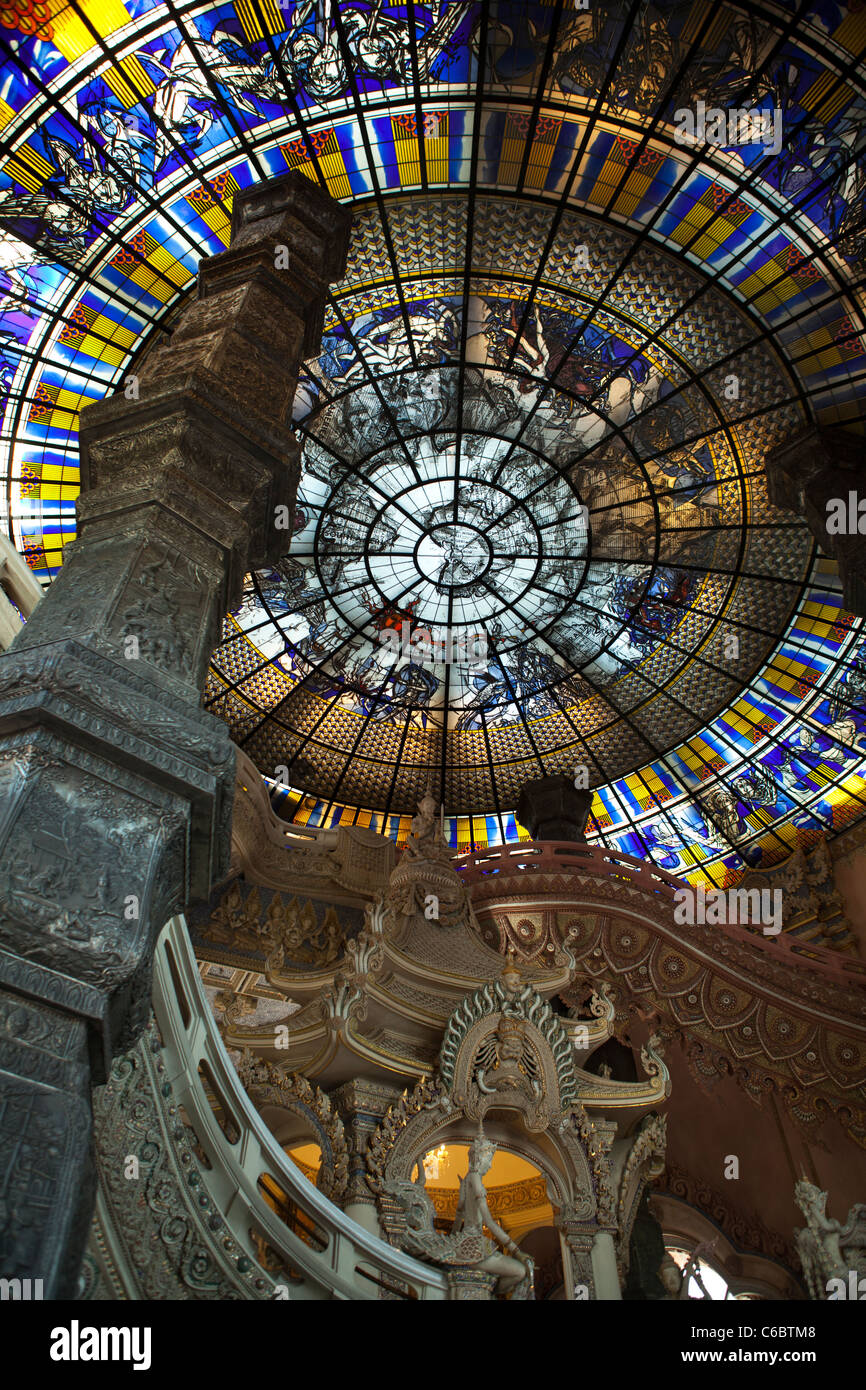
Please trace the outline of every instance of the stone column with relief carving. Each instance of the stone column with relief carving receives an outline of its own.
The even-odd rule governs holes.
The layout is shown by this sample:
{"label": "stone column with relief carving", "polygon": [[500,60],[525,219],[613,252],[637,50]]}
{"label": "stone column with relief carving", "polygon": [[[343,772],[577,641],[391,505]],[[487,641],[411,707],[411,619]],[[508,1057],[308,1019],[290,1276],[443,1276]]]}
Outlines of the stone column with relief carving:
{"label": "stone column with relief carving", "polygon": [[90,1086],[105,1080],[112,1057],[134,1043],[149,1013],[151,961],[156,936],[168,917],[207,891],[228,868],[235,757],[225,724],[201,709],[200,695],[224,614],[239,601],[245,571],[274,562],[286,549],[300,468],[290,415],[300,364],[319,344],[327,285],[344,272],[350,214],[302,176],[291,173],[235,196],[230,249],[201,262],[197,297],[186,307],[169,342],[151,352],[134,387],[87,407],[81,416],[82,494],[78,506],[78,535],[57,578],[0,663],[0,1172],[0,1277],[43,1278],[45,1297],[72,1296],[92,1206]]}
{"label": "stone column with relief carving", "polygon": [[569,1213],[559,1212],[555,1223],[560,1232],[562,1249],[564,1281],[566,1298],[571,1301],[594,1301],[596,1296],[592,1254],[594,1241],[598,1233],[597,1228],[577,1220]]}
{"label": "stone column with relief carving", "polygon": [[331,1096],[344,1123],[350,1150],[348,1187],[342,1204],[344,1211],[366,1230],[376,1235],[381,1235],[376,1200],[367,1181],[366,1155],[369,1141],[388,1109],[400,1096],[399,1088],[365,1080],[358,1080],[342,1084]]}

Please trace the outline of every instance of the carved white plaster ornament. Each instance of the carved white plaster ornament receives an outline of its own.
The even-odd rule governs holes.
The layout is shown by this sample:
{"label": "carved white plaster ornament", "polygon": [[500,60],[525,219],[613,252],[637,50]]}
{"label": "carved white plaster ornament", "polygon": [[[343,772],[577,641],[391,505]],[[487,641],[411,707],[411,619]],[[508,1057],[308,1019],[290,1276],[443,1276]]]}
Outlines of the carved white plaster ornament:
{"label": "carved white plaster ornament", "polygon": [[[533,1283],[534,1264],[530,1256],[524,1254],[491,1214],[482,1178],[490,1169],[497,1145],[485,1137],[480,1121],[477,1135],[469,1147],[469,1164],[467,1174],[461,1178],[457,1210],[450,1234],[433,1229],[435,1209],[424,1187],[424,1164],[418,1163],[418,1182],[389,1181],[383,1189],[405,1209],[406,1221],[403,1243],[409,1252],[455,1271],[477,1271],[494,1277],[498,1297],[522,1301],[534,1298]],[[493,1239],[485,1235],[485,1228],[492,1233]]]}
{"label": "carved white plaster ornament", "polygon": [[[499,978],[482,985],[456,1007],[445,1028],[437,1071],[393,1104],[370,1139],[367,1152],[368,1183],[376,1197],[384,1233],[389,1241],[425,1259],[478,1278],[495,1275],[497,1295],[512,1298],[530,1296],[508,1239],[490,1219],[482,1179],[492,1160],[496,1144],[484,1134],[484,1123],[495,1124],[500,1141],[540,1168],[564,1244],[571,1285],[594,1289],[591,1252],[596,1234],[606,1231],[626,1244],[644,1185],[663,1163],[665,1124],[659,1116],[645,1117],[633,1143],[615,1196],[610,1156],[617,1125],[606,1120],[590,1123],[579,1097],[573,1045],[559,1015],[522,977],[513,960],[507,960]],[[473,1130],[469,1171],[462,1181],[455,1227],[448,1236],[434,1229],[435,1208],[424,1187],[423,1155],[444,1143],[450,1146],[467,1138]],[[485,1225],[506,1249],[502,1255],[483,1233]],[[475,1283],[473,1293],[457,1292],[454,1297],[490,1297]]]}
{"label": "carved white plaster ornament", "polygon": [[411,822],[411,835],[406,847],[406,853],[410,858],[430,859],[450,863],[453,856],[451,849],[445,842],[443,832],[443,820],[444,812],[442,806],[437,804],[428,785],[425,795],[418,804],[418,813]]}
{"label": "carved white plaster ornament", "polygon": [[795,1244],[801,1260],[810,1297],[819,1300],[859,1297],[859,1281],[866,1278],[866,1204],[856,1204],[850,1209],[844,1225],[826,1214],[828,1194],[803,1177],[795,1186],[795,1200],[806,1218],[806,1227],[795,1229]]}
{"label": "carved white plaster ornament", "polygon": [[287,1072],[273,1063],[256,1056],[249,1048],[244,1048],[236,1062],[236,1069],[244,1087],[259,1110],[275,1109],[289,1111],[310,1128],[321,1152],[321,1161],[316,1180],[317,1187],[334,1202],[340,1203],[347,1189],[349,1155],[343,1124],[326,1093],[301,1074]]}

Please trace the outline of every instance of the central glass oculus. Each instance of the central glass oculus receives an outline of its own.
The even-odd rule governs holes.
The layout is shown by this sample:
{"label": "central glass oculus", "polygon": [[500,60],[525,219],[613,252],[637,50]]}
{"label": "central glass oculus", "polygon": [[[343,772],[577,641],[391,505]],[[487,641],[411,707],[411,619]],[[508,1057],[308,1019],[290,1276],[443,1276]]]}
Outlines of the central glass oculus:
{"label": "central glass oculus", "polygon": [[484,536],[473,527],[458,523],[442,523],[422,537],[416,551],[416,563],[421,574],[438,586],[455,587],[468,584],[480,578],[490,565],[492,554],[490,545]]}

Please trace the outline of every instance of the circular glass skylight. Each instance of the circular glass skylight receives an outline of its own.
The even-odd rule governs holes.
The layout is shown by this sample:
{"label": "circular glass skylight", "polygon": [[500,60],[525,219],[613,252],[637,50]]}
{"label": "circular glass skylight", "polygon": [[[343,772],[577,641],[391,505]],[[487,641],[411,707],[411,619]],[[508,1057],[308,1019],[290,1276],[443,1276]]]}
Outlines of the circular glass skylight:
{"label": "circular glass skylight", "polygon": [[[570,773],[594,789],[589,837],[716,885],[805,848],[863,815],[866,665],[859,622],[842,610],[838,577],[796,517],[769,506],[762,473],[766,452],[810,420],[862,431],[864,202],[862,13],[827,0],[776,5],[570,4],[298,5],[73,1],[62,7],[18,7],[1,20],[6,48],[0,110],[7,158],[0,169],[2,454],[9,532],[39,577],[50,582],[75,531],[78,410],[117,386],[191,292],[199,259],[225,247],[236,190],[296,168],[356,210],[347,276],[328,296],[322,351],[304,367],[294,411],[304,461],[293,531],[278,566],[252,576],[216,650],[204,700],[268,777],[288,768],[292,812],[299,820],[371,822],[400,839],[427,783],[444,802],[457,848],[517,836],[513,813],[522,783],[544,772]],[[697,104],[779,115],[779,147],[677,141],[681,112]]]}

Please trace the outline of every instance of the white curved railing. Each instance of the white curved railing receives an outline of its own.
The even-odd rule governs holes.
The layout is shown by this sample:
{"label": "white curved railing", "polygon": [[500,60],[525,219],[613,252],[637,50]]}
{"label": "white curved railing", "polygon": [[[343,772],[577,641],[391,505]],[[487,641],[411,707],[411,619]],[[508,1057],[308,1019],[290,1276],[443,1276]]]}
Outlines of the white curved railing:
{"label": "white curved railing", "polygon": [[[212,1167],[202,1170],[202,1181],[235,1240],[255,1262],[257,1254],[249,1231],[252,1226],[290,1267],[303,1275],[303,1283],[289,1285],[291,1299],[376,1299],[381,1287],[400,1298],[441,1300],[447,1297],[446,1278],[366,1231],[319,1192],[290,1161],[251,1104],[223,1044],[206,999],[183,917],[172,917],[161,935],[155,952],[153,1006],[164,1044],[162,1056],[176,1102],[183,1106]],[[257,1185],[262,1174],[272,1176],[326,1245],[318,1251],[292,1230],[265,1201]],[[234,1143],[225,1133],[205,1091],[198,1069],[204,1063],[224,1112],[234,1120],[240,1135]]]}

